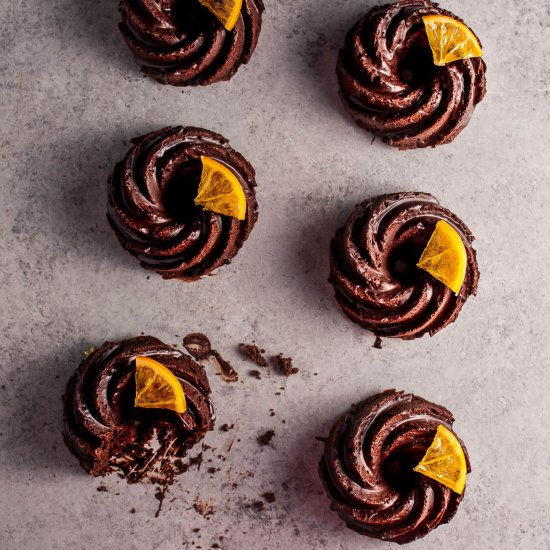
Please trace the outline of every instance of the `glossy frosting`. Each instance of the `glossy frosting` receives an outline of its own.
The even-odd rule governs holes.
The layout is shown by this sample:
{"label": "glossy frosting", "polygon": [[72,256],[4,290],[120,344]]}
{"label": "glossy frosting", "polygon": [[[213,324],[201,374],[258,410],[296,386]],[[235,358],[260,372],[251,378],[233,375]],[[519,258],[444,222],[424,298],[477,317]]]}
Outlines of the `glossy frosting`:
{"label": "glossy frosting", "polygon": [[[117,164],[109,181],[108,220],[123,247],[139,259],[144,268],[154,270],[166,278],[177,278],[183,280],[194,280],[231,261],[249,235],[257,219],[257,204],[255,198],[255,172],[249,163],[238,153],[231,148],[227,140],[218,134],[199,128],[169,127],[132,140],[133,146],[122,161]],[[247,203],[246,219],[242,220],[204,210],[194,204],[202,170],[201,155],[208,156],[227,166],[235,175],[243,187]]]}
{"label": "glossy frosting", "polygon": [[[183,459],[190,447],[203,438],[214,422],[214,411],[209,399],[210,389],[205,370],[190,357],[155,338],[148,336],[142,336],[119,342],[107,342],[83,361],[69,381],[64,396],[64,441],[90,475],[103,475],[115,471],[130,482],[148,481],[165,484],[170,483],[177,474],[184,470]],[[135,359],[137,355],[151,357],[170,369],[180,382],[186,396],[187,410],[183,414],[161,409],[143,409],[134,407],[135,387]]]}
{"label": "glossy frosting", "polygon": [[228,32],[214,15],[201,5],[198,0],[123,0],[121,7],[122,21],[118,27],[145,74],[164,84],[179,86],[194,85],[206,85],[230,79],[242,63],[248,62],[256,46],[259,36],[264,8],[263,0],[243,0],[241,13],[235,27]]}
{"label": "glossy frosting", "polygon": [[[379,336],[398,337],[409,340],[427,334],[433,335],[455,320],[467,298],[476,293],[479,275],[475,251],[471,244],[474,239],[470,231],[458,217],[440,205],[434,196],[424,193],[405,192],[380,196],[363,202],[355,208],[344,227],[338,229],[331,243],[331,266],[330,281],[334,285],[335,295],[344,312],[351,320]],[[458,296],[446,286],[416,265],[439,220],[447,221],[461,236],[467,252],[467,266],[465,279]]]}
{"label": "glossy frosting", "polygon": [[402,149],[434,146],[450,142],[467,126],[476,105],[483,99],[486,90],[485,63],[481,58],[460,60],[441,67],[435,66],[422,19],[425,14],[442,14],[460,20],[457,16],[439,8],[438,4],[425,0],[402,0],[395,3],[376,7],[356,23],[346,36],[345,45],[339,56],[337,71],[344,106],[359,126],[381,137],[384,142]]}
{"label": "glossy frosting", "polygon": [[[438,424],[452,430],[453,416],[447,409],[411,394],[389,390],[363,401],[335,424],[325,445],[325,451],[320,464],[320,474],[331,501],[331,507],[351,529],[374,538],[401,543],[407,543],[424,536],[439,525],[451,521],[464,495],[458,495],[446,486],[412,470],[420,461],[435,437]],[[462,443],[470,472],[470,467],[466,450]]]}

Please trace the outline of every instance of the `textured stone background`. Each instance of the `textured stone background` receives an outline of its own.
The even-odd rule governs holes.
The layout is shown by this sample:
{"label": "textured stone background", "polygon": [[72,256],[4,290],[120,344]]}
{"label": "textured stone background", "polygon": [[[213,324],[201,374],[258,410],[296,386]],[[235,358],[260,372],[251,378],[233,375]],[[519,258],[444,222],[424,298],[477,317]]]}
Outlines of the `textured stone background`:
{"label": "textured stone background", "polygon": [[[118,34],[116,0],[0,0],[1,203],[0,284],[1,293],[0,438],[0,548],[5,549],[105,548],[136,549],[210,548],[223,535],[226,549],[394,548],[348,532],[330,510],[316,471],[322,445],[314,437],[325,435],[334,419],[352,403],[388,386],[412,391],[449,407],[456,414],[456,429],[468,445],[473,465],[466,498],[455,520],[409,548],[428,549],[548,549],[550,506],[549,310],[548,269],[550,262],[549,70],[550,16],[547,0],[487,2],[448,0],[444,5],[466,19],[483,39],[488,67],[488,95],[457,142],[434,150],[400,152],[374,142],[350,122],[339,105],[334,69],[337,50],[348,27],[374,3],[367,0],[268,0],[260,43],[252,61],[230,83],[194,90],[169,89],[142,77]],[[188,473],[172,488],[158,519],[153,487],[128,486],[116,478],[99,480],[86,477],[61,440],[61,396],[66,381],[89,345],[146,332],[173,343],[192,330],[203,330],[240,371],[242,382],[231,386],[211,375],[219,425],[236,423],[233,432],[211,432],[206,441],[218,450],[204,455],[214,461]],[[106,178],[133,136],[173,123],[203,126],[221,132],[256,166],[260,220],[237,260],[210,279],[187,285],[151,277],[117,244],[105,220]],[[435,337],[413,342],[389,341],[381,351],[371,348],[374,338],[348,322],[337,308],[326,280],[328,239],[356,202],[375,194],[399,190],[430,191],[465,220],[475,234],[482,276],[478,297],[469,301],[456,324]],[[252,379],[235,346],[254,339],[272,353],[290,353],[301,370],[299,377]],[[191,507],[196,498],[213,503],[216,513],[206,520]],[[278,498],[261,512],[247,506],[268,490]],[[258,448],[256,435],[271,427],[277,432],[271,447]],[[225,462],[213,457],[234,442]],[[211,476],[205,470],[209,465],[222,470]]]}

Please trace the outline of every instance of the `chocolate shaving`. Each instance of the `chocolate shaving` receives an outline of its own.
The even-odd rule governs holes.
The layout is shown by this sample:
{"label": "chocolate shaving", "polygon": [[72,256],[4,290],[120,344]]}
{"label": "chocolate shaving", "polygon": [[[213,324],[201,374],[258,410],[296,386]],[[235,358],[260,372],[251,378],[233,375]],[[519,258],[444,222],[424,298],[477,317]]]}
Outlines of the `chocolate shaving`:
{"label": "chocolate shaving", "polygon": [[268,363],[263,354],[266,350],[260,348],[254,344],[247,344],[241,343],[240,346],[245,355],[252,361],[257,365],[264,368],[268,366]]}
{"label": "chocolate shaving", "polygon": [[208,360],[225,382],[236,382],[238,379],[238,373],[230,363],[221,357],[220,353],[213,349],[207,336],[201,333],[193,333],[186,335],[183,339],[183,344],[186,350],[196,359],[200,361]]}
{"label": "chocolate shaving", "polygon": [[157,510],[155,514],[155,518],[158,518],[160,514],[165,497],[168,490],[168,486],[161,486],[163,487],[158,487],[155,493],[155,498],[159,501],[159,505]]}
{"label": "chocolate shaving", "polygon": [[201,333],[193,333],[186,335],[183,339],[183,345],[188,352],[197,360],[205,359],[212,353],[211,344],[207,336]]}

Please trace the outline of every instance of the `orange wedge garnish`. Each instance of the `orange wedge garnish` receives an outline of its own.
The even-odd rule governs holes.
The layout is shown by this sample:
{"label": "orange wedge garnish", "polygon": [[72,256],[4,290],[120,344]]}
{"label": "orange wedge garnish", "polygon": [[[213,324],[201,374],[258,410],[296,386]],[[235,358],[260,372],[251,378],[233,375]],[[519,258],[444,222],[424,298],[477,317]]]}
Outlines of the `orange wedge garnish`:
{"label": "orange wedge garnish", "polygon": [[135,406],[142,408],[157,408],[173,410],[178,413],[184,413],[186,410],[186,405],[185,396],[181,384],[174,374],[165,366],[155,360],[148,357],[138,356],[136,359],[136,368],[135,379],[136,385]]}
{"label": "orange wedge garnish", "polygon": [[433,55],[435,65],[442,66],[457,60],[477,57],[481,57],[483,54],[480,43],[474,33],[463,23],[447,16],[435,14],[422,17],[424,23],[429,42]]}
{"label": "orange wedge garnish", "polygon": [[224,26],[229,31],[233,30],[236,24],[242,8],[242,0],[199,0],[199,2],[209,10]]}
{"label": "orange wedge garnish", "polygon": [[460,443],[454,434],[450,430],[439,424],[434,440],[428,449],[422,460],[413,470],[435,480],[448,487],[458,494],[462,494],[465,488],[467,472],[467,464],[464,452]]}
{"label": "orange wedge garnish", "polygon": [[441,220],[436,225],[436,227],[417,265],[420,268],[426,271],[458,294],[463,284],[465,278],[467,265],[467,255],[463,240],[453,227],[445,221]]}
{"label": "orange wedge garnish", "polygon": [[240,220],[244,220],[246,216],[246,198],[241,184],[231,170],[224,165],[217,161],[208,157],[201,156],[203,168],[197,196],[194,203],[201,206],[206,210],[211,211],[236,218]]}

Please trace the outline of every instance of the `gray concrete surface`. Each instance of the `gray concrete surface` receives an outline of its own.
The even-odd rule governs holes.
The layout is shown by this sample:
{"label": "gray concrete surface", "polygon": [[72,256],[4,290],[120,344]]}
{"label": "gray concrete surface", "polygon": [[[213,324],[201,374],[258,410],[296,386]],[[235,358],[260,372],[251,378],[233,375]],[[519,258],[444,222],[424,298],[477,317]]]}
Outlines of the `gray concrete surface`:
{"label": "gray concrete surface", "polygon": [[[204,89],[182,90],[163,87],[141,76],[117,32],[117,2],[110,0],[0,0],[1,147],[0,338],[0,548],[5,549],[107,548],[140,549],[211,548],[215,542],[228,549],[387,549],[393,545],[372,541],[346,530],[330,509],[315,470],[322,446],[314,437],[325,435],[336,416],[357,400],[388,387],[410,390],[447,406],[456,414],[456,429],[468,445],[473,465],[467,496],[455,520],[409,548],[422,549],[550,549],[549,268],[550,199],[549,182],[549,8],[546,0],[486,2],[448,0],[444,5],[464,17],[484,40],[490,92],[467,129],[454,144],[437,149],[402,153],[374,142],[352,124],[339,105],[334,72],[335,58],[347,27],[374,2],[362,0],[268,0],[261,40],[252,62],[231,82]],[[153,487],[129,486],[115,478],[99,480],[86,477],[61,440],[61,394],[84,349],[95,343],[147,332],[174,343],[191,330],[204,330],[241,372],[242,384],[228,385],[211,375],[219,424],[235,422],[235,431],[210,433],[206,441],[218,450],[204,453],[214,461],[184,475],[171,490],[158,519]],[[106,178],[132,136],[174,123],[199,125],[221,132],[254,164],[258,175],[259,224],[234,263],[206,280],[187,285],[150,276],[118,245],[105,220]],[[348,322],[338,310],[327,282],[327,249],[330,236],[355,203],[370,195],[397,190],[430,191],[465,220],[475,233],[482,277],[478,297],[468,302],[457,323],[435,337],[413,342],[387,341],[381,351],[371,348],[374,338]],[[290,353],[301,371],[297,377],[252,379],[235,346],[254,339],[271,353]],[[278,499],[260,512],[246,505],[272,490]],[[193,509],[196,498],[212,503],[216,512],[206,520]],[[272,446],[259,449],[256,436],[270,427],[276,431]],[[215,457],[232,446],[225,462]],[[209,466],[222,469],[213,475],[206,473]]]}

